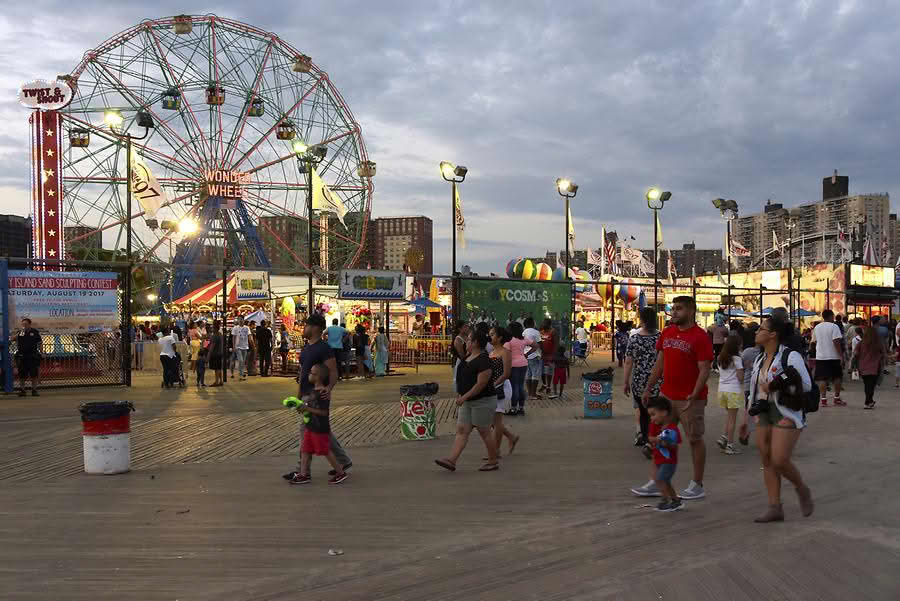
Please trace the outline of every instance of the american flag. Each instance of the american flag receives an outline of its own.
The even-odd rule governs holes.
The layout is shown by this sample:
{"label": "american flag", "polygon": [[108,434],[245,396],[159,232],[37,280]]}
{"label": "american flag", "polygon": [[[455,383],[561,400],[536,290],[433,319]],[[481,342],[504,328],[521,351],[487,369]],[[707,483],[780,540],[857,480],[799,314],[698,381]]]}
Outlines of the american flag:
{"label": "american flag", "polygon": [[619,267],[616,261],[616,243],[613,241],[607,240],[605,249],[607,260],[608,272],[614,275],[618,275],[620,271]]}

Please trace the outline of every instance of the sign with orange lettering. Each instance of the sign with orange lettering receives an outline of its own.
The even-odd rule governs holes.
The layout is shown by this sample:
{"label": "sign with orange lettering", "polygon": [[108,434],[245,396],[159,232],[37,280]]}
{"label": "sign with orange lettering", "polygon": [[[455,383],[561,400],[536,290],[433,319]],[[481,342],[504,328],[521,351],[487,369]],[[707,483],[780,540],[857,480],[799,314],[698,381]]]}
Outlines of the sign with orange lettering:
{"label": "sign with orange lettering", "polygon": [[250,182],[250,174],[236,171],[220,170],[207,170],[206,177],[209,196],[217,196],[228,199],[235,199],[242,198],[243,194],[242,186]]}

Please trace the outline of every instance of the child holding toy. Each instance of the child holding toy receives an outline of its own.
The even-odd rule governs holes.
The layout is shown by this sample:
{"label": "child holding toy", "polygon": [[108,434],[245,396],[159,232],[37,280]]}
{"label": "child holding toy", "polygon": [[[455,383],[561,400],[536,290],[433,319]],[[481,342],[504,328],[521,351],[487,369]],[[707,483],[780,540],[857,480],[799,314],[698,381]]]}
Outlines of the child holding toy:
{"label": "child holding toy", "polygon": [[297,406],[297,411],[304,416],[303,436],[301,442],[301,461],[300,470],[289,482],[293,484],[305,484],[311,482],[310,469],[312,455],[325,456],[335,472],[329,480],[329,484],[339,484],[347,478],[347,474],[337,460],[330,448],[330,427],[329,414],[330,402],[328,394],[324,394],[327,390],[326,384],[328,377],[327,369],[321,364],[317,364],[310,367],[309,382],[315,387],[302,397],[303,404]]}
{"label": "child holding toy", "polygon": [[662,493],[662,499],[655,510],[659,511],[672,512],[683,508],[682,502],[671,485],[671,481],[677,468],[678,456],[678,446],[681,442],[681,437],[677,424],[672,421],[672,407],[669,400],[661,396],[650,398],[647,407],[650,418],[648,441],[653,448],[653,459],[656,472],[653,479],[657,488]]}

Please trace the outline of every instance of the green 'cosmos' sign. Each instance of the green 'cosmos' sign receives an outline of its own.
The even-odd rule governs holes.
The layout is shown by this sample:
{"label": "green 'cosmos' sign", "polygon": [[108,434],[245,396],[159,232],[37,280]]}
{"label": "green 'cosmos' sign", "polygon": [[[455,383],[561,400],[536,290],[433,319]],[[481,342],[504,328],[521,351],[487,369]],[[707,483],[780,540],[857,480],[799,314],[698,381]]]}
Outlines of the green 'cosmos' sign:
{"label": "green 'cosmos' sign", "polygon": [[539,329],[543,320],[549,318],[565,344],[569,341],[571,306],[571,284],[563,282],[505,280],[478,280],[460,279],[460,317],[467,321],[496,321],[506,327],[511,313],[513,318],[532,317]]}

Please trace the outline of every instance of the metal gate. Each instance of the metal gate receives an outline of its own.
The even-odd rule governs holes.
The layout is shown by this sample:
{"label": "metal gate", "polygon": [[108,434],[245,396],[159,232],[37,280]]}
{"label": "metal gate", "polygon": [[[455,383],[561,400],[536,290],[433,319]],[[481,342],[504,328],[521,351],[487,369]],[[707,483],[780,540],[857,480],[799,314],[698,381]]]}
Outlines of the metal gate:
{"label": "metal gate", "polygon": [[[49,265],[37,268],[34,261],[10,259],[0,261],[0,294],[3,300],[3,332],[2,363],[3,369],[2,388],[8,391],[23,385],[19,372],[21,367],[18,355],[18,335],[21,330],[21,323],[10,323],[12,305],[9,270],[17,269],[30,270],[37,269],[42,273],[82,271],[88,269],[106,274],[115,273],[117,318],[116,323],[100,331],[89,331],[74,333],[70,330],[56,331],[52,322],[44,324],[40,317],[32,317],[32,327],[38,330],[41,337],[38,388],[125,385],[130,367],[129,347],[125,338],[131,331],[125,328],[124,299],[124,280],[128,268],[111,269],[108,264],[99,266],[95,263],[88,265],[67,261],[64,266]],[[30,378],[24,387],[32,387]]]}

